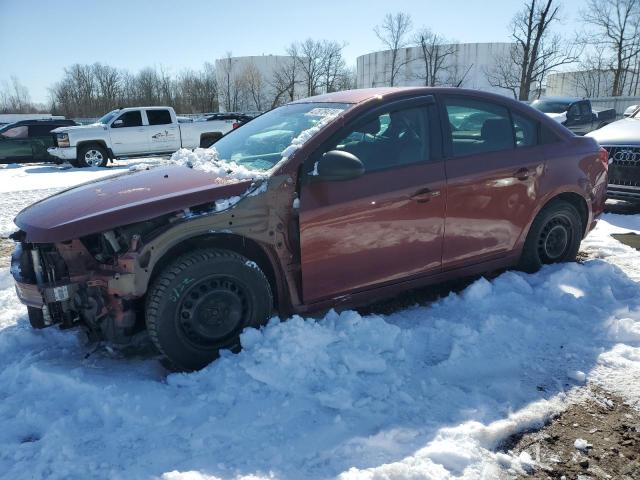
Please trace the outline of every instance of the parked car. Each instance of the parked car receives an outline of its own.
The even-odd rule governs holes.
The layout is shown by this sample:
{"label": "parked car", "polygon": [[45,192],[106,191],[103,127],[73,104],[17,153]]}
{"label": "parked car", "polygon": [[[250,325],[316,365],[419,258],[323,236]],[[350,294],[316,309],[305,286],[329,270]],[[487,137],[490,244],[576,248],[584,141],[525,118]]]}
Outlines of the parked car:
{"label": "parked car", "polygon": [[609,183],[607,192],[608,198],[618,199],[640,204],[640,109],[636,109],[632,115],[591,133],[587,135],[594,139],[607,150],[610,159],[609,174]]}
{"label": "parked car", "polygon": [[211,122],[222,122],[228,125],[231,125],[231,128],[234,129],[246,123],[255,117],[252,115],[240,113],[217,113],[211,115],[206,118],[206,121]]}
{"label": "parked car", "polygon": [[590,100],[571,97],[544,97],[532,102],[531,106],[541,111],[565,126],[578,135],[584,135],[589,132],[600,128],[616,120],[616,113],[615,109],[609,109],[598,111],[593,110],[591,104]]}
{"label": "parked car", "polygon": [[[20,230],[11,236],[17,243],[11,266],[20,300],[27,305],[32,327],[85,325],[95,338],[124,341],[145,327],[158,350],[178,369],[198,369],[216,358],[220,349],[237,348],[241,330],[262,325],[277,311],[281,316],[366,303],[411,288],[512,266],[533,272],[544,264],[575,260],[581,240],[593,228],[604,207],[607,178],[607,154],[592,138],[578,137],[536,110],[502,96],[471,90],[421,87],[365,89],[332,93],[290,103],[264,114],[221,138],[212,150],[188,154],[212,162],[204,170],[176,164],[127,173],[65,191],[26,208],[14,219]],[[489,114],[476,131],[452,129],[450,118],[463,112]]]}
{"label": "parked car", "polygon": [[632,105],[628,107],[627,107],[624,112],[623,114],[623,118],[631,117],[639,108],[640,110],[640,105]]}
{"label": "parked car", "polygon": [[56,161],[57,159],[48,154],[47,149],[53,145],[51,131],[59,127],[78,125],[72,120],[23,120],[0,127],[0,163],[7,163],[48,162]]}
{"label": "parked car", "polygon": [[96,123],[89,125],[59,128],[53,131],[54,137],[54,146],[47,151],[52,155],[80,167],[105,167],[110,159],[171,154],[181,148],[209,147],[231,129],[231,125],[219,124],[210,124],[203,122],[180,123],[172,107],[134,107],[114,110],[106,114]]}

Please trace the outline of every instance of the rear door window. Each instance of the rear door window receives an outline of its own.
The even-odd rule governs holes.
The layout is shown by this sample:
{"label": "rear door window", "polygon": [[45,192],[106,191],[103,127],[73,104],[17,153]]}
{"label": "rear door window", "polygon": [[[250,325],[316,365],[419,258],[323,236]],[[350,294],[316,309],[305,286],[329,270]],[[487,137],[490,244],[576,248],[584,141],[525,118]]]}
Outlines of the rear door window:
{"label": "rear door window", "polygon": [[[112,123],[112,128],[118,128],[133,127],[142,126],[142,117],[140,111],[130,111],[121,115]],[[115,125],[118,123],[118,120],[122,120],[122,124]]]}
{"label": "rear door window", "polygon": [[149,125],[164,125],[172,123],[171,116],[169,110],[163,110],[146,110],[147,117],[148,119]]}
{"label": "rear door window", "polygon": [[512,149],[515,147],[514,132],[508,109],[503,106],[490,102],[463,97],[448,96],[443,99],[449,124],[449,133],[453,156],[457,157]]}
{"label": "rear door window", "polygon": [[516,148],[526,147],[533,146],[538,144],[538,122],[517,113],[512,112],[512,117],[515,136]]}

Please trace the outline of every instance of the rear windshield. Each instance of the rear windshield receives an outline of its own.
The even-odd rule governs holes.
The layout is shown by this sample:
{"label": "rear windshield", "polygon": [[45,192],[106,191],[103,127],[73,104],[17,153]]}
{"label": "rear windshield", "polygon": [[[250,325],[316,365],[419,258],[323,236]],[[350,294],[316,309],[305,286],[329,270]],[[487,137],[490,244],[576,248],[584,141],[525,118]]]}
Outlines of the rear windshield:
{"label": "rear windshield", "polygon": [[290,151],[292,142],[298,144],[304,142],[313,132],[306,132],[322,121],[325,122],[338,115],[352,105],[341,103],[302,103],[286,105],[275,109],[256,118],[237,129],[233,130],[216,142],[214,146],[220,160],[237,163],[250,169],[267,171],[282,159],[284,150]]}
{"label": "rear windshield", "polygon": [[559,114],[568,111],[570,103],[566,102],[554,101],[548,101],[536,100],[530,105],[534,108],[544,113],[557,113]]}

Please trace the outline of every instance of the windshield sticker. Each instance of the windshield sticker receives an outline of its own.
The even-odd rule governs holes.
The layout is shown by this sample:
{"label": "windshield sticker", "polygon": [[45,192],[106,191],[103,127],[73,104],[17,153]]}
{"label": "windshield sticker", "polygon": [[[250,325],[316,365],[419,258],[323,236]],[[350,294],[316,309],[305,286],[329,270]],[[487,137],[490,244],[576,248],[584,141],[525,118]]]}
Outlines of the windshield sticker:
{"label": "windshield sticker", "polygon": [[329,116],[336,116],[342,113],[343,111],[342,109],[330,108],[316,107],[303,115],[310,116],[326,117]]}

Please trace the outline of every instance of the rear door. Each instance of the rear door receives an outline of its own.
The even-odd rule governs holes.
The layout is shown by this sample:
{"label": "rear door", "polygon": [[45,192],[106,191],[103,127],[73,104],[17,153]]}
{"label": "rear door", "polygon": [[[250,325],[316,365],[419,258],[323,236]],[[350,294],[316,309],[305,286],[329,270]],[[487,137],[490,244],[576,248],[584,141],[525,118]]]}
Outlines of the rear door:
{"label": "rear door", "polygon": [[171,114],[168,109],[145,109],[149,126],[147,130],[148,135],[150,152],[160,153],[161,152],[174,152],[180,148],[180,131],[177,122],[173,123]]}
{"label": "rear door", "polygon": [[305,172],[312,172],[315,161],[322,153],[332,150],[344,150],[356,155],[365,166],[365,174],[358,178],[346,181],[325,181],[306,183],[303,176],[300,201],[301,262],[304,303],[308,303],[440,271],[444,220],[444,165],[436,153],[439,147],[436,109],[432,97],[422,97],[393,104],[359,119],[345,128],[307,161],[303,167]]}
{"label": "rear door", "polygon": [[28,126],[24,125],[20,125],[9,129],[0,134],[0,162],[4,163],[11,162],[27,162],[33,160],[33,154],[31,142],[28,138]]}
{"label": "rear door", "polygon": [[[521,114],[513,112],[501,104],[465,96],[447,95],[442,98],[443,116],[450,118],[445,132],[447,156],[446,163],[447,189],[447,209],[443,253],[443,269],[451,269],[500,257],[510,252],[530,219],[537,203],[538,189],[538,179],[544,170],[545,156],[544,147],[538,146],[538,123]],[[468,129],[469,122],[463,122],[468,117],[484,119],[481,123]]]}
{"label": "rear door", "polygon": [[114,119],[110,125],[109,130],[112,145],[112,149],[115,155],[120,156],[133,155],[149,152],[149,137],[147,133],[148,128],[143,123],[142,111],[138,110],[132,110],[123,113]]}

